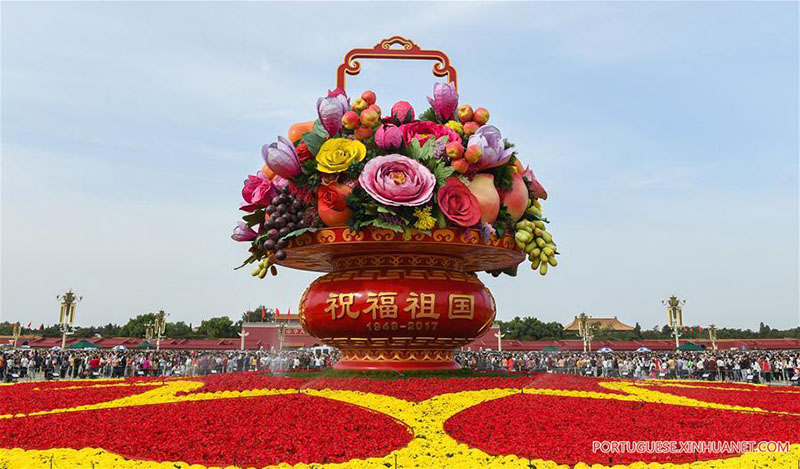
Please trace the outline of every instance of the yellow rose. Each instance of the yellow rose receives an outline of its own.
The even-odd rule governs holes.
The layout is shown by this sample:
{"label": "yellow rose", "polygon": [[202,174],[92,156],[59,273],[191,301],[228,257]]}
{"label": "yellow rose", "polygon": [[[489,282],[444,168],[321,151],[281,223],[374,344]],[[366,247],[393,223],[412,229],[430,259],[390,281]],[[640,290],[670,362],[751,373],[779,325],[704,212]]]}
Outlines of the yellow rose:
{"label": "yellow rose", "polygon": [[356,140],[351,140],[344,138],[333,138],[324,142],[316,156],[317,166],[318,171],[326,173],[338,173],[347,170],[353,162],[363,160],[366,155],[366,148],[364,144]]}

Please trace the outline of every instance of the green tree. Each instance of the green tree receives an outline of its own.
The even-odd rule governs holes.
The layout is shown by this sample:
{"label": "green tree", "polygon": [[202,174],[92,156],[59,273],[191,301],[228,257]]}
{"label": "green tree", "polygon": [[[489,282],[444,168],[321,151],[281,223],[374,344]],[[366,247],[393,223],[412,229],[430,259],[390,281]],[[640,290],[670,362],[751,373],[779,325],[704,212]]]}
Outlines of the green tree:
{"label": "green tree", "polygon": [[202,321],[198,329],[198,335],[210,338],[227,338],[236,337],[241,328],[240,323],[235,324],[229,317],[224,316],[207,319]]}
{"label": "green tree", "polygon": [[140,338],[144,337],[145,333],[145,325],[149,323],[153,323],[155,319],[155,313],[147,313],[132,318],[120,329],[120,336]]}
{"label": "green tree", "polygon": [[173,323],[166,323],[166,336],[173,338],[193,338],[196,334],[192,331],[191,327],[182,321],[180,321]]}

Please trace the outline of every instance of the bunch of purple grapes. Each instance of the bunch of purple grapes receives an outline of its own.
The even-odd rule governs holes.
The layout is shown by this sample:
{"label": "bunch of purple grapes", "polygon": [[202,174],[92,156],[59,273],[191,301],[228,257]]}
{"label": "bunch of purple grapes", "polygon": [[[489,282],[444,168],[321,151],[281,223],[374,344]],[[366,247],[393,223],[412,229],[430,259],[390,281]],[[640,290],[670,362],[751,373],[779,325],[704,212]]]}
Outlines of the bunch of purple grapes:
{"label": "bunch of purple grapes", "polygon": [[288,188],[284,188],[270,201],[270,205],[265,208],[268,217],[262,225],[262,232],[267,235],[262,241],[262,248],[269,254],[273,255],[276,260],[281,261],[285,259],[287,255],[285,249],[289,241],[283,237],[296,230],[306,227],[305,212],[306,206],[300,200],[291,198]]}

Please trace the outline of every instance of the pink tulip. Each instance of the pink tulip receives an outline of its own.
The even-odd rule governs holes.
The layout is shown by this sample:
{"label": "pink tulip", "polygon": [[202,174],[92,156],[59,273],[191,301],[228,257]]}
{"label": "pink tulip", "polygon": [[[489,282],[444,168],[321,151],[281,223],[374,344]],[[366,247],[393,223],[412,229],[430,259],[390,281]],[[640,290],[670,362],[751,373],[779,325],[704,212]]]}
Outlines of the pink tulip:
{"label": "pink tulip", "polygon": [[431,106],[439,117],[443,120],[448,120],[452,118],[458,105],[458,94],[454,83],[435,83],[434,87],[433,98],[429,97],[427,98]]}
{"label": "pink tulip", "polygon": [[405,124],[410,122],[414,120],[415,115],[414,110],[410,103],[403,101],[399,101],[392,106],[391,111],[391,115],[397,124]]}
{"label": "pink tulip", "polygon": [[529,190],[535,198],[545,200],[547,199],[547,192],[538,180],[531,169],[527,166],[525,170],[522,174],[523,178],[524,178],[530,181]]}
{"label": "pink tulip", "polygon": [[377,146],[384,150],[396,149],[400,147],[403,141],[403,136],[401,130],[397,126],[390,124],[383,124],[376,130],[374,138]]}
{"label": "pink tulip", "polygon": [[233,232],[231,236],[232,239],[240,242],[251,241],[257,237],[257,232],[252,229],[243,221],[239,221]]}

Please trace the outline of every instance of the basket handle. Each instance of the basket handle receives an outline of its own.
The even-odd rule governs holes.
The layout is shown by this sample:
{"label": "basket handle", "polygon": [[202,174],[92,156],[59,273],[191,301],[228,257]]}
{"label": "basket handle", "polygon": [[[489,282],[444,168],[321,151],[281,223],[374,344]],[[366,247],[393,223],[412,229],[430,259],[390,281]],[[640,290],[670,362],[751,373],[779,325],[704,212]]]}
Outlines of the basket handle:
{"label": "basket handle", "polygon": [[[457,87],[457,73],[450,63],[449,58],[442,51],[434,50],[424,50],[410,40],[400,36],[394,36],[381,41],[372,48],[359,48],[351,50],[345,55],[343,63],[337,68],[337,87],[345,90],[346,75],[358,75],[361,69],[361,64],[357,59],[361,58],[380,59],[427,60],[437,61],[433,66],[433,74],[438,77],[447,76],[449,81]],[[391,48],[397,44],[402,45],[401,49]]]}

